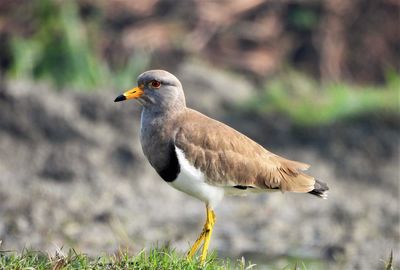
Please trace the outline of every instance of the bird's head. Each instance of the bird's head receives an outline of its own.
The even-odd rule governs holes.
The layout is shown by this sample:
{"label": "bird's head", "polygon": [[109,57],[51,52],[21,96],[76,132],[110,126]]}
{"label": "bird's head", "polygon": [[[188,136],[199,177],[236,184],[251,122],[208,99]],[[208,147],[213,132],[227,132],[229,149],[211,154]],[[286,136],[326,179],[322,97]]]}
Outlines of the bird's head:
{"label": "bird's head", "polygon": [[138,76],[137,83],[139,85],[131,89],[118,96],[114,101],[117,102],[131,99],[135,99],[141,104],[146,107],[159,109],[160,110],[169,109],[173,107],[185,107],[185,98],[180,81],[172,74],[163,70],[151,70],[145,72]]}

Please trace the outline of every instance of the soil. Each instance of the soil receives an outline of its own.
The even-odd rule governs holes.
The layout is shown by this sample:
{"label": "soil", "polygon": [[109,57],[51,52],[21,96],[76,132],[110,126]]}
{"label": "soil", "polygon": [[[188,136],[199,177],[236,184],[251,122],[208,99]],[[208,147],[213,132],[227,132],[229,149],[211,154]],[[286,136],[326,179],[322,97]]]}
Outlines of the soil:
{"label": "soil", "polygon": [[[173,189],[160,179],[144,158],[139,143],[139,106],[132,102],[116,104],[112,101],[116,94],[109,91],[82,93],[71,91],[56,92],[46,86],[19,81],[6,84],[0,88],[0,230],[1,250],[20,250],[25,247],[51,251],[67,246],[92,255],[115,252],[121,247],[127,247],[133,253],[149,247],[169,245],[184,253],[200,232],[205,214],[204,205],[195,199]],[[312,164],[310,172],[330,186],[329,200],[323,200],[304,194],[273,193],[243,197],[226,198],[216,210],[217,221],[211,245],[222,256],[237,258],[244,256],[256,264],[287,256],[317,259],[325,262],[331,269],[380,269],[392,249],[396,260],[400,257],[399,206],[399,148],[400,120],[398,116],[369,115],[318,127],[299,127],[281,115],[262,115],[240,111],[220,92],[211,103],[206,100],[196,104],[197,90],[186,88],[189,103],[201,110],[203,106],[208,113],[246,134],[277,154]],[[188,72],[181,81],[195,81]],[[213,114],[209,104],[216,106]]]}

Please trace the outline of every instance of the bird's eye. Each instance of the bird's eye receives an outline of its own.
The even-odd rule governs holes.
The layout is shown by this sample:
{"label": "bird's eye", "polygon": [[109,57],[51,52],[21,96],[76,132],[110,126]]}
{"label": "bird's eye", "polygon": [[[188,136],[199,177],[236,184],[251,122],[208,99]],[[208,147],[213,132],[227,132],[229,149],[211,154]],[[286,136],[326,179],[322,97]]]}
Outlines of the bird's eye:
{"label": "bird's eye", "polygon": [[161,86],[161,82],[154,80],[152,81],[150,82],[152,83],[150,83],[153,88],[159,88]]}

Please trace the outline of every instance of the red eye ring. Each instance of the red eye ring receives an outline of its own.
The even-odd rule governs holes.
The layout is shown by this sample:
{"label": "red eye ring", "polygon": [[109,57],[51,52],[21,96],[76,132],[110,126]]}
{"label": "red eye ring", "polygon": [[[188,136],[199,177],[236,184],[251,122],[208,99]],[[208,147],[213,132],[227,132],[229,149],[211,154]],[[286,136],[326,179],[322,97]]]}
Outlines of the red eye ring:
{"label": "red eye ring", "polygon": [[154,88],[159,88],[161,86],[161,82],[157,81],[158,80],[154,80],[152,81],[151,82],[151,86]]}

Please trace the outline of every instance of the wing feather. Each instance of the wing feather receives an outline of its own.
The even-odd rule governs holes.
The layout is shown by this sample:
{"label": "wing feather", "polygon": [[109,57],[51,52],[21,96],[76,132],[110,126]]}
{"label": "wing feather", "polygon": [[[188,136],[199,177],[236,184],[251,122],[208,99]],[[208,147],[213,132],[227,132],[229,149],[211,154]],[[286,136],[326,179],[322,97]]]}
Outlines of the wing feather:
{"label": "wing feather", "polygon": [[179,127],[175,136],[175,145],[184,151],[186,157],[192,165],[199,169],[206,175],[208,183],[217,186],[248,186],[260,189],[279,189],[283,191],[300,192],[308,192],[313,190],[315,182],[314,178],[302,172],[310,167],[308,164],[286,159],[270,152],[249,138],[235,130],[224,124],[192,110],[188,109],[179,119]]}

